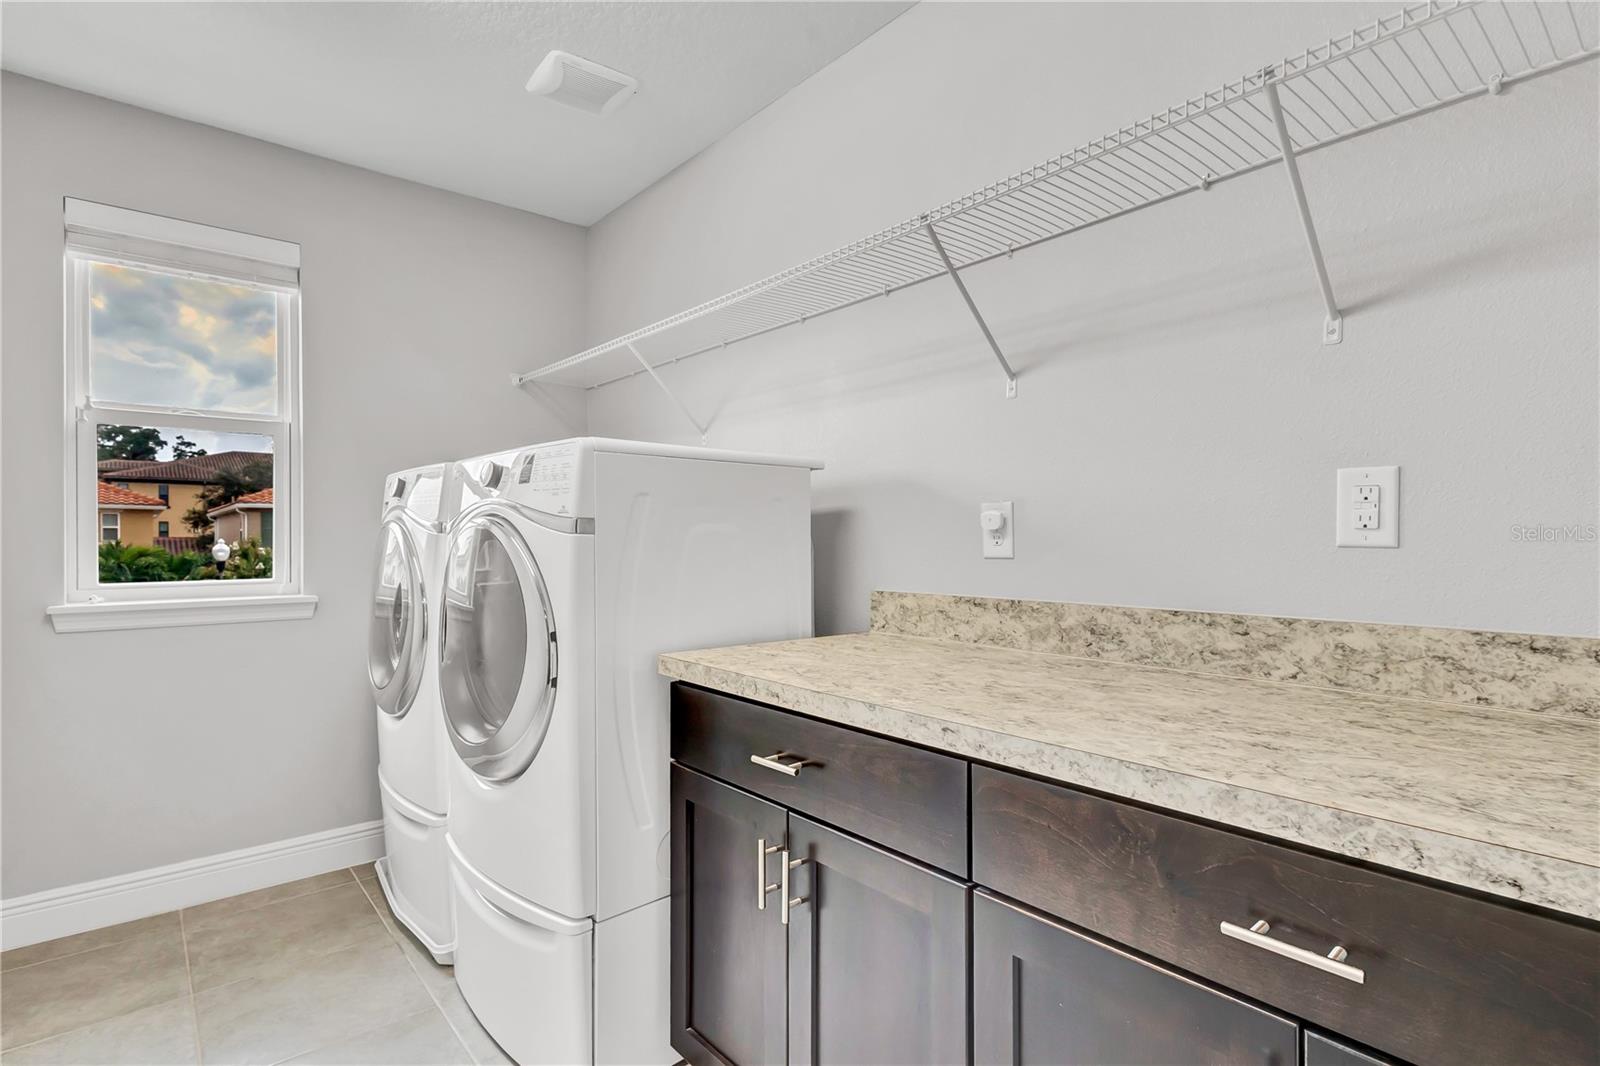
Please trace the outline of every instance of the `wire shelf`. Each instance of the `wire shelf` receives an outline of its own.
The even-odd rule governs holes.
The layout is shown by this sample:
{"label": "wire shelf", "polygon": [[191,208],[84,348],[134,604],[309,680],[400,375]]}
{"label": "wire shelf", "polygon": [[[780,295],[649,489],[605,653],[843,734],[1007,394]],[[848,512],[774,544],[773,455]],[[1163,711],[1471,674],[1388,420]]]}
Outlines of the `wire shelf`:
{"label": "wire shelf", "polygon": [[518,385],[531,381],[598,387],[755,337],[923,283],[973,266],[1284,161],[1271,96],[1276,95],[1293,157],[1600,55],[1596,4],[1505,3],[1501,0],[1432,0],[1405,9],[1196,97],[906,221],[708,302],[512,379]]}

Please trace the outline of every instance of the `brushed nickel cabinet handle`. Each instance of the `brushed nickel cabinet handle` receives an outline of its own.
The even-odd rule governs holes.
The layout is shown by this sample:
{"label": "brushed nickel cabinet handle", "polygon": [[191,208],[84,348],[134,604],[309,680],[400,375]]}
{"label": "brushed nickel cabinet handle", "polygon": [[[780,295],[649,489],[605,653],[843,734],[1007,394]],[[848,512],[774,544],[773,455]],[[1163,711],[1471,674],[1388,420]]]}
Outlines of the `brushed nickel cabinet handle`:
{"label": "brushed nickel cabinet handle", "polygon": [[[798,777],[802,766],[813,765],[815,761],[798,756],[786,751],[779,751],[770,755],[764,756],[751,754],[750,761],[754,764],[773,770],[791,777]],[[794,759],[798,761],[787,763],[779,761],[786,758]]]}
{"label": "brushed nickel cabinet handle", "polygon": [[786,926],[790,923],[790,911],[792,907],[807,903],[808,897],[804,896],[790,898],[790,870],[803,864],[807,860],[803,858],[790,859],[789,850],[783,850],[781,859],[782,863],[780,876],[781,886],[780,892],[781,906],[780,915],[782,924]]}
{"label": "brushed nickel cabinet handle", "polygon": [[766,906],[765,900],[768,894],[778,888],[779,884],[770,884],[765,881],[766,875],[767,856],[781,850],[781,844],[768,845],[764,837],[759,837],[757,843],[758,858],[757,875],[758,897],[757,903],[758,909],[764,911]]}
{"label": "brushed nickel cabinet handle", "polygon": [[1220,931],[1227,936],[1310,966],[1358,984],[1365,984],[1364,970],[1346,963],[1349,951],[1341,945],[1336,945],[1325,955],[1276,940],[1267,935],[1271,927],[1266,920],[1257,920],[1248,929],[1225,921],[1220,924]]}

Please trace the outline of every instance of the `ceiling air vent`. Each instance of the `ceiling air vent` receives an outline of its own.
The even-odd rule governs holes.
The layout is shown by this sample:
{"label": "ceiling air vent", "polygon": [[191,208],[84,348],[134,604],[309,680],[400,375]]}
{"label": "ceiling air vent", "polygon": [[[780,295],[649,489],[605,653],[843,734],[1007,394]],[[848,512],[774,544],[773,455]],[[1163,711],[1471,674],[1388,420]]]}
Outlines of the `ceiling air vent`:
{"label": "ceiling air vent", "polygon": [[525,86],[528,92],[548,96],[553,100],[591,113],[605,115],[618,109],[637,92],[638,81],[634,77],[592,61],[563,51],[553,50],[544,57]]}

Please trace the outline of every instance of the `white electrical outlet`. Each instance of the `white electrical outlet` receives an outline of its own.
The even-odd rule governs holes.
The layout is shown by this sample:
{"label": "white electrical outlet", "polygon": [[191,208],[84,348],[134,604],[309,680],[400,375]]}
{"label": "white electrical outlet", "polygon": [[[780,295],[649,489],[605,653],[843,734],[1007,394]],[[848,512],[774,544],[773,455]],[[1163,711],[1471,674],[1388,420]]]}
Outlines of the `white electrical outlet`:
{"label": "white electrical outlet", "polygon": [[984,558],[1001,559],[1014,559],[1014,539],[1013,506],[1011,501],[980,503],[980,524]]}
{"label": "white electrical outlet", "polygon": [[1398,547],[1399,504],[1398,487],[1398,466],[1338,469],[1337,474],[1336,505],[1336,547]]}

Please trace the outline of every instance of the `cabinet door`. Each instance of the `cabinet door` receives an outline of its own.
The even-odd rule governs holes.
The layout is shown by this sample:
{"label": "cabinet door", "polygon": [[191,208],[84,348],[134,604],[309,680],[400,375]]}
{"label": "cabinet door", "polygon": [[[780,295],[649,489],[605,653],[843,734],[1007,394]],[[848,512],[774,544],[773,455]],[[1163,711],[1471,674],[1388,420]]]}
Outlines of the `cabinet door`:
{"label": "cabinet door", "polygon": [[1305,1031],[1303,1066],[1396,1066],[1393,1060],[1379,1057],[1372,1053],[1356,1049],[1338,1040],[1310,1031]]}
{"label": "cabinet door", "polygon": [[967,996],[968,948],[966,884],[792,813],[789,817],[789,1062],[794,1066],[965,1063],[968,1057]]}
{"label": "cabinet door", "polygon": [[1297,1060],[1297,1023],[1222,994],[1081,933],[980,892],[973,895],[973,978],[974,1062],[980,1064],[1049,1064],[1053,1066],[1164,1066],[1171,1063],[1294,1066]]}
{"label": "cabinet door", "polygon": [[[762,891],[777,878],[786,825],[783,809],[674,764],[671,774],[672,828],[671,1012],[672,1046],[694,1066],[726,1062],[738,1066],[781,1066],[785,1058],[785,931],[780,921],[776,894]],[[760,845],[775,848],[768,855]]]}

